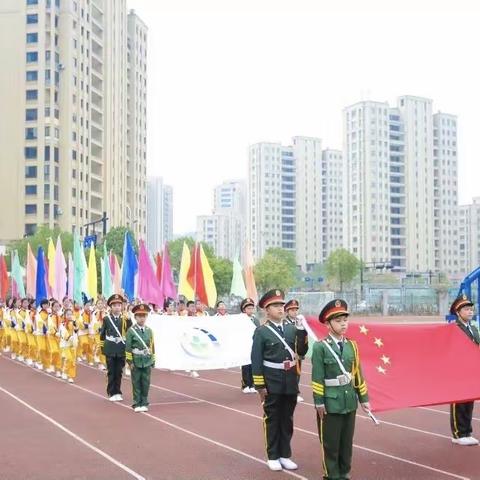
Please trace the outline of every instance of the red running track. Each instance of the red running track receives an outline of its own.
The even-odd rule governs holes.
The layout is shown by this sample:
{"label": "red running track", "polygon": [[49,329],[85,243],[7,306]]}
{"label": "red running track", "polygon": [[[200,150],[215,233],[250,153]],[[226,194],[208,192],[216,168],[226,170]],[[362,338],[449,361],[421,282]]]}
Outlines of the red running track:
{"label": "red running track", "polygon": [[[305,402],[296,406],[293,457],[300,467],[296,472],[271,472],[266,468],[260,406],[257,396],[242,394],[239,387],[240,373],[237,369],[202,372],[198,380],[181,373],[153,371],[150,413],[134,414],[130,407],[131,391],[129,379],[124,379],[123,390],[125,402],[114,405],[105,399],[105,374],[87,366],[79,365],[77,383],[72,385],[2,356],[0,360],[0,398],[1,412],[0,449],[2,456],[0,467],[0,480],[127,479],[192,480],[321,479],[321,451],[316,431],[307,364],[302,375],[301,387]],[[353,478],[357,480],[407,480],[480,479],[480,459],[478,447],[459,447],[450,443],[448,410],[445,406],[425,409],[411,409],[378,415],[383,424],[377,428],[359,411],[355,440]],[[480,430],[480,418],[474,418],[474,429]]]}

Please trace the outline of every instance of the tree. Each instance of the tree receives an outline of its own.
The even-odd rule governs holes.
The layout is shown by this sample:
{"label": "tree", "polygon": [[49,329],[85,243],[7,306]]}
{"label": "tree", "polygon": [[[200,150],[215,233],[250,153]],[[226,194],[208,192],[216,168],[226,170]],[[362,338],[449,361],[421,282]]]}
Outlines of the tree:
{"label": "tree", "polygon": [[339,248],[330,254],[325,263],[325,270],[328,279],[336,284],[340,286],[340,291],[343,291],[343,286],[353,281],[353,280],[359,273],[361,266],[360,260],[352,254],[343,248]]}
{"label": "tree", "polygon": [[214,275],[214,279],[217,291],[218,296],[228,295],[230,291],[232,278],[233,274],[233,264],[230,260],[223,258],[215,257],[209,258],[209,263]]}
{"label": "tree", "polygon": [[131,236],[134,249],[138,252],[137,244],[135,238],[133,231],[127,228],[122,226],[123,227],[115,227],[111,229],[104,238],[102,242],[97,246],[98,249],[103,248],[103,243],[106,242],[107,248],[108,251],[112,250],[116,255],[121,265],[123,257],[123,250],[125,237],[125,233],[128,231]]}
{"label": "tree", "polygon": [[269,248],[263,258],[259,260],[255,267],[255,278],[258,288],[262,291],[267,291],[271,289],[278,288],[284,290],[288,290],[295,284],[296,264],[294,254],[280,248]]}
{"label": "tree", "polygon": [[9,263],[10,253],[15,250],[18,250],[19,259],[21,264],[26,265],[27,245],[29,244],[35,256],[36,256],[38,247],[42,246],[46,252],[49,240],[51,237],[55,244],[57,239],[60,234],[61,236],[62,247],[66,258],[68,253],[69,252],[73,252],[73,235],[68,232],[63,232],[57,227],[53,229],[48,228],[49,227],[44,225],[38,227],[34,235],[17,240],[10,243],[7,250],[7,260]]}

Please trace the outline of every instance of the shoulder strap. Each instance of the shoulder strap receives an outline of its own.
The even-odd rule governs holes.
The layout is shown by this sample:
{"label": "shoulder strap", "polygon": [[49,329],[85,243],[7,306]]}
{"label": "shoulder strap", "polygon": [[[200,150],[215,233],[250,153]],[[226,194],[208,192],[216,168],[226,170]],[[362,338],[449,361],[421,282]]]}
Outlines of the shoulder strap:
{"label": "shoulder strap", "polygon": [[348,373],[345,368],[335,351],[333,350],[326,340],[322,340],[322,342],[327,348],[333,356],[341,370],[344,375],[348,375]]}
{"label": "shoulder strap", "polygon": [[286,350],[288,351],[292,358],[292,360],[295,360],[296,357],[294,352],[291,348],[287,343],[283,337],[272,327],[270,325],[266,324],[265,326],[278,337],[283,344],[284,345]]}
{"label": "shoulder strap", "polygon": [[118,336],[119,337],[121,338],[121,342],[125,344],[125,341],[123,337],[120,333],[118,328],[113,320],[112,319],[110,314],[108,317],[110,323],[116,332]]}
{"label": "shoulder strap", "polygon": [[138,333],[136,329],[137,328],[132,327],[131,329],[133,332],[137,337],[140,341],[144,347],[149,353],[150,355],[150,350],[149,348],[141,337]]}

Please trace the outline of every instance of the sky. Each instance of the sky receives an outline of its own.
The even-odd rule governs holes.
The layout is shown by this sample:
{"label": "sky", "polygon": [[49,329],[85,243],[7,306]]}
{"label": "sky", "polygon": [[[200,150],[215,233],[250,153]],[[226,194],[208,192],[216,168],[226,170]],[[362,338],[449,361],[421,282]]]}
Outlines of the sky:
{"label": "sky", "polygon": [[470,203],[473,196],[480,196],[479,120],[480,116],[480,75],[479,58],[480,32],[480,1],[404,0],[398,2],[376,0],[127,0],[128,7],[133,9],[148,25],[148,110],[147,175],[162,176],[174,190],[174,230],[176,234],[196,231],[196,215],[210,214],[213,206],[213,188],[225,180],[247,178],[248,146],[259,141],[281,142],[289,146],[292,136],[314,136],[322,139],[323,147],[342,149],[342,108],[361,100],[387,101],[394,106],[399,95],[415,95],[432,98],[434,110],[458,115],[459,202]]}

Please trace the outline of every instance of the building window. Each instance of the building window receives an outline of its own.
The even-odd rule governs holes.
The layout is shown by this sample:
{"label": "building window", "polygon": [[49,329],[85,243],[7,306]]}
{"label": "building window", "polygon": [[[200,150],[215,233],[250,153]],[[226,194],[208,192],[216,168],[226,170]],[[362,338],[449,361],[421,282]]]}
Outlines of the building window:
{"label": "building window", "polygon": [[44,219],[48,219],[50,215],[50,205],[49,203],[45,203],[44,206]]}
{"label": "building window", "polygon": [[36,214],[37,212],[37,205],[35,204],[26,204],[25,207],[25,214]]}
{"label": "building window", "polygon": [[37,195],[37,186],[35,185],[26,185],[25,188],[25,195]]}
{"label": "building window", "polygon": [[28,5],[38,5],[38,0],[27,0],[26,3]]}
{"label": "building window", "polygon": [[26,113],[25,117],[26,121],[33,121],[37,120],[38,116],[37,109],[35,108],[31,108],[33,109],[26,109]]}
{"label": "building window", "polygon": [[38,72],[36,71],[26,71],[26,81],[28,82],[33,81],[37,81],[38,79]]}
{"label": "building window", "polygon": [[33,128],[26,128],[25,131],[25,139],[30,140],[38,139],[37,138],[37,128],[35,127],[31,127]]}
{"label": "building window", "polygon": [[27,52],[26,55],[26,62],[29,63],[34,63],[38,62],[38,52],[34,51],[35,52]]}
{"label": "building window", "polygon": [[45,146],[44,151],[44,160],[45,162],[49,162],[50,160],[50,146]]}
{"label": "building window", "polygon": [[35,166],[29,166],[25,167],[25,178],[37,178],[37,167]]}
{"label": "building window", "polygon": [[76,160],[77,158],[77,152],[74,150],[72,150],[72,160]]}
{"label": "building window", "polygon": [[31,236],[35,234],[36,228],[37,227],[36,224],[25,224],[25,235],[27,236]]}
{"label": "building window", "polygon": [[36,90],[26,90],[26,100],[37,100],[38,98],[38,90],[34,89]]}
{"label": "building window", "polygon": [[38,14],[27,14],[26,18],[27,24],[37,24],[38,22]]}
{"label": "building window", "polygon": [[58,147],[54,147],[54,162],[59,163],[59,149]]}
{"label": "building window", "polygon": [[37,147],[25,147],[25,158],[28,159],[36,159],[37,157]]}
{"label": "building window", "polygon": [[50,186],[49,184],[45,184],[44,187],[44,199],[46,200],[50,198]]}
{"label": "building window", "polygon": [[27,33],[26,36],[26,42],[30,44],[33,43],[37,43],[38,41],[38,33],[34,32],[36,33]]}

